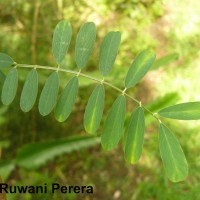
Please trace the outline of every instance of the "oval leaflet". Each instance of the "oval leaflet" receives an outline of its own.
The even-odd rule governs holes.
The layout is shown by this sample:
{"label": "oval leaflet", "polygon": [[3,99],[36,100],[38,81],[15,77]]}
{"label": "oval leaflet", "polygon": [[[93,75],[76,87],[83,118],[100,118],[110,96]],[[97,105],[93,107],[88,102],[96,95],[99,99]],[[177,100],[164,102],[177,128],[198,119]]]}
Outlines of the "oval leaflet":
{"label": "oval leaflet", "polygon": [[112,150],[117,145],[121,138],[123,133],[123,128],[125,116],[126,108],[126,100],[123,94],[116,99],[111,108],[104,123],[101,139],[101,142],[104,149],[108,150]]}
{"label": "oval leaflet", "polygon": [[75,50],[75,57],[76,63],[78,67],[79,68],[83,68],[86,64],[91,54],[92,53],[96,38],[96,28],[94,23],[92,22],[87,22],[81,27],[79,32],[77,36]]}
{"label": "oval leaflet", "polygon": [[56,106],[55,113],[55,118],[60,122],[62,122],[66,120],[72,111],[74,105],[77,97],[78,91],[78,80],[77,76],[75,76],[68,82],[61,95],[59,98],[58,102]]}
{"label": "oval leaflet", "polygon": [[23,87],[20,100],[20,106],[22,110],[22,111],[27,112],[31,110],[36,100],[38,91],[38,75],[36,70],[34,69],[32,69],[27,76],[26,80]]}
{"label": "oval leaflet", "polygon": [[84,115],[84,125],[85,129],[87,132],[92,134],[96,132],[100,124],[101,119],[103,114],[104,105],[105,95],[104,85],[102,83],[95,88],[90,97],[87,104]]}
{"label": "oval leaflet", "polygon": [[160,152],[165,171],[168,177],[171,181],[176,182],[183,181],[186,177],[188,174],[188,165],[183,151],[178,141],[170,129],[168,129],[165,125],[161,123],[159,127],[159,144]]}
{"label": "oval leaflet", "polygon": [[39,103],[39,111],[42,116],[45,116],[49,114],[53,109],[56,103],[59,87],[59,79],[58,74],[57,72],[53,72],[46,81],[40,96]]}
{"label": "oval leaflet", "polygon": [[14,99],[16,95],[18,83],[18,73],[16,68],[12,68],[9,72],[8,75],[7,75],[3,85],[1,97],[2,102],[4,105],[8,105],[11,104]]}

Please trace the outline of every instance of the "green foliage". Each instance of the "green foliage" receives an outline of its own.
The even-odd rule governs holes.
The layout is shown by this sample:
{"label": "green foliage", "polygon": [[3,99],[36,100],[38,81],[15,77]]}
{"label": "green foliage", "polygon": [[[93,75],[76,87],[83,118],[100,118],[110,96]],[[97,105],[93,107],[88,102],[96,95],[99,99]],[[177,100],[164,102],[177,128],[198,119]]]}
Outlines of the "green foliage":
{"label": "green foliage", "polygon": [[99,127],[103,113],[104,107],[105,92],[103,83],[97,86],[92,93],[89,99],[85,110],[84,119],[84,124],[85,130],[89,133],[93,134],[96,133],[96,132]]}
{"label": "green foliage", "polygon": [[2,102],[4,105],[8,105],[11,104],[15,97],[17,91],[18,81],[18,73],[16,68],[12,68],[8,74],[4,82],[2,92],[1,98]]}
{"label": "green foliage", "polygon": [[171,63],[172,63],[172,62],[177,60],[179,56],[177,53],[173,53],[162,57],[157,60],[156,61],[152,67],[151,69],[155,70],[159,68],[160,67],[165,66],[163,65],[167,65]]}
{"label": "green foliage", "polygon": [[75,55],[76,63],[78,67],[79,68],[83,68],[86,64],[93,50],[94,44],[95,44],[96,34],[96,28],[94,23],[93,22],[89,22],[87,23],[86,23],[81,27],[79,32],[77,36],[75,50]]}
{"label": "green foliage", "polygon": [[186,177],[188,174],[188,165],[183,151],[178,141],[171,131],[171,130],[161,123],[159,129],[159,142],[160,152],[163,163],[166,173],[168,177],[171,181],[176,182],[183,181]]}
{"label": "green foliage", "polygon": [[77,136],[75,137],[71,137],[54,141],[42,142],[41,143],[29,144],[22,147],[17,154],[15,159],[14,160],[3,163],[0,164],[0,174],[2,174],[4,179],[6,179],[9,175],[15,168],[17,166],[24,167],[22,168],[29,169],[36,169],[40,167],[57,156],[68,153],[85,148],[91,147],[96,145],[100,143],[100,139],[98,137],[84,136]]}
{"label": "green foliage", "polygon": [[61,122],[65,121],[68,117],[72,111],[73,107],[75,103],[78,92],[78,79],[77,77],[73,77],[68,83],[64,89],[60,97],[56,106],[55,112],[55,116],[58,121]]}
{"label": "green foliage", "polygon": [[93,146],[100,143],[100,142],[99,138],[87,137],[80,136],[78,137],[68,138],[50,142],[45,142],[41,143],[31,144],[24,146],[19,152],[16,157],[16,162],[15,160],[16,165],[23,167],[27,169],[35,169],[43,165],[48,161],[52,159],[56,156],[61,155],[65,153],[70,153],[70,152],[84,148],[89,148],[87,147]]}
{"label": "green foliage", "polygon": [[49,114],[53,109],[56,104],[57,98],[59,87],[59,79],[58,74],[57,72],[53,72],[49,77],[46,82],[41,93],[39,101],[39,111],[42,116],[45,116]]}
{"label": "green foliage", "polygon": [[175,119],[186,120],[196,120],[200,119],[200,102],[186,102],[188,103],[183,103],[171,106],[163,109],[158,112],[159,115],[163,117]]}
{"label": "green foliage", "polygon": [[111,31],[113,32],[109,32],[104,38],[100,48],[99,68],[101,73],[103,76],[107,76],[108,74],[111,70],[116,58],[117,54],[121,39],[121,35],[120,32],[115,32]]}
{"label": "green foliage", "polygon": [[34,69],[32,69],[29,73],[24,84],[21,96],[20,102],[20,106],[22,111],[27,112],[31,110],[34,105],[35,102],[37,97],[38,89],[38,75],[36,70]]}
{"label": "green foliage", "polygon": [[147,50],[146,50],[142,52],[135,58],[135,59],[130,67],[125,80],[125,87],[128,88],[135,86],[143,77],[148,71],[155,61],[156,57],[155,53],[151,51]]}
{"label": "green foliage", "polygon": [[[155,61],[156,56],[154,52],[149,50],[142,51],[136,58],[129,69],[125,79],[125,89],[123,90],[104,80],[100,80],[92,76],[76,71],[60,68],[60,65],[64,58],[70,43],[72,32],[70,22],[62,21],[56,26],[53,37],[52,49],[54,57],[58,64],[57,68],[32,65],[17,64],[8,74],[3,84],[2,101],[5,105],[9,105],[13,100],[17,92],[18,75],[16,67],[20,68],[33,68],[51,70],[54,71],[46,81],[41,93],[39,100],[39,111],[41,115],[46,116],[55,108],[55,117],[58,121],[62,122],[66,120],[72,111],[77,97],[79,82],[78,78],[81,76],[100,83],[95,89],[90,97],[85,110],[84,119],[84,126],[86,131],[93,134],[97,132],[103,115],[104,103],[105,96],[104,85],[108,86],[121,93],[114,102],[103,125],[103,129],[101,137],[101,144],[105,150],[111,150],[116,147],[123,135],[124,125],[126,110],[126,97],[135,102],[139,107],[133,112],[128,126],[124,150],[126,161],[133,164],[138,161],[141,156],[144,138],[145,119],[144,118],[144,110],[155,118],[160,123],[159,132],[159,137],[160,151],[165,170],[169,179],[175,182],[185,179],[188,169],[186,160],[183,152],[177,140],[168,128],[160,121],[159,116],[170,118],[189,120],[187,119],[200,119],[199,113],[200,102],[193,102],[180,104],[159,110],[158,115],[152,112],[138,100],[126,93],[126,89],[134,86],[143,78]],[[64,145],[65,142],[56,141],[51,143],[43,144],[31,145],[21,151],[17,156],[16,162],[21,166],[28,168],[40,166],[40,165],[61,152],[69,152],[68,147]],[[86,65],[93,48],[96,35],[96,30],[94,24],[90,22],[83,25],[78,34],[76,44],[76,61],[78,68],[82,68]],[[120,32],[109,32],[104,38],[100,48],[100,57],[99,66],[101,74],[106,77],[110,71],[116,58],[121,38]],[[22,110],[26,112],[32,108],[37,95],[38,80],[36,70],[33,69],[29,74],[25,82],[21,97],[20,105]],[[59,79],[58,72],[63,72],[75,75],[67,84],[61,94],[59,99],[57,100],[59,88]],[[164,105],[168,105],[169,96],[157,102],[158,104],[149,106],[154,110],[159,109]],[[7,55],[3,53],[2,60],[4,63],[6,59],[9,64],[6,66],[12,66],[11,61]],[[175,56],[170,56],[162,60],[158,66],[169,62]],[[76,149],[77,143],[71,146]]]}
{"label": "green foliage", "polygon": [[136,109],[135,110],[132,114],[128,127],[126,140],[125,143],[125,158],[128,163],[134,164],[139,160],[142,153],[143,144],[144,140],[144,133],[145,123],[144,116],[144,112],[142,107],[140,107]]}
{"label": "green foliage", "polygon": [[54,59],[59,63],[57,64],[61,64],[61,63],[65,56],[69,46],[71,39],[72,31],[71,24],[68,22],[64,20],[62,20],[62,21],[58,23],[56,27],[53,35],[52,50],[54,57]]}
{"label": "green foliage", "polygon": [[104,124],[101,138],[101,142],[104,149],[108,150],[112,150],[119,142],[122,136],[124,123],[126,108],[126,100],[123,94],[116,99],[111,108],[106,119],[105,124]]}
{"label": "green foliage", "polygon": [[7,54],[1,53],[0,54],[0,69],[11,67],[14,63],[13,59],[9,56]]}

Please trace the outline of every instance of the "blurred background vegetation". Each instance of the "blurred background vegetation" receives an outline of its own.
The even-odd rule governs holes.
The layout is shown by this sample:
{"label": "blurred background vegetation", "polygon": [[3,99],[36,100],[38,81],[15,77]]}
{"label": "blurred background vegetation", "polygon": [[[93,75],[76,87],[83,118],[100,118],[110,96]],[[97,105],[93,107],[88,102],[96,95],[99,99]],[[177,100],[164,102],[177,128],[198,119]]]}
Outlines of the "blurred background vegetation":
{"label": "blurred background vegetation", "polygon": [[[119,30],[122,34],[122,40],[118,56],[111,75],[106,79],[123,89],[124,77],[134,57],[142,50],[146,48],[155,49],[158,59],[168,55],[172,62],[167,61],[165,65],[159,65],[159,61],[146,76],[143,81],[128,92],[133,96],[139,99],[154,111],[166,106],[182,102],[200,100],[199,76],[200,72],[200,1],[196,0],[111,0],[81,0],[77,1],[63,0],[27,0],[0,0],[0,51],[9,54],[17,63],[38,64],[43,65],[56,66],[51,51],[51,43],[53,30],[58,21],[64,18],[72,23],[73,31],[73,36],[69,51],[63,64],[63,68],[75,69],[74,51],[76,35],[81,25],[88,21],[94,21],[97,27],[97,39],[94,52],[84,72],[96,77],[100,77],[98,70],[98,59],[99,47],[103,37],[108,31]],[[150,116],[146,115],[146,130],[143,154],[138,164],[131,166],[125,163],[121,146],[110,152],[104,152],[98,143],[90,147],[58,156],[41,167],[34,170],[26,170],[20,167],[15,168],[9,175],[9,166],[5,164],[7,160],[12,160],[23,146],[30,143],[51,141],[72,136],[85,135],[83,124],[83,113],[89,96],[96,84],[82,78],[78,98],[73,112],[67,121],[63,123],[58,123],[52,114],[47,117],[40,116],[36,105],[30,113],[26,114],[21,111],[19,105],[19,100],[24,80],[28,71],[19,69],[20,81],[18,89],[18,94],[11,106],[7,107],[0,105],[0,146],[2,147],[1,172],[4,165],[3,177],[7,183],[15,185],[37,185],[47,183],[58,182],[64,185],[94,185],[94,195],[55,194],[21,195],[9,195],[8,199],[17,199],[34,200],[38,199],[97,200],[103,199],[138,200],[179,200],[189,199],[193,200],[200,199],[200,147],[199,143],[200,135],[200,122],[186,122],[171,120],[166,120],[178,138],[185,152],[189,165],[189,177],[182,183],[172,183],[166,178],[159,154],[158,143],[157,123]],[[106,88],[106,99],[103,122],[112,103],[118,94],[110,88]],[[40,92],[49,72],[40,71]],[[134,107],[134,103],[127,101],[127,120]],[[62,77],[61,88],[69,79],[70,75]],[[102,125],[98,132],[101,133]]]}

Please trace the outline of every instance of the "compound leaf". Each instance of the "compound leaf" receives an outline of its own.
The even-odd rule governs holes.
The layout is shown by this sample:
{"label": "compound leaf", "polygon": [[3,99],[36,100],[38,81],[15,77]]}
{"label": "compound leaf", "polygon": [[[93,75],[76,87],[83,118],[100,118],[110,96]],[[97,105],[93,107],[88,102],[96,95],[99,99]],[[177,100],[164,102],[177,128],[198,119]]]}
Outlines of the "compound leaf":
{"label": "compound leaf", "polygon": [[169,118],[183,120],[196,120],[200,119],[200,102],[186,102],[188,103],[183,103],[175,105],[165,108],[158,112],[159,115],[166,118]]}
{"label": "compound leaf", "polygon": [[55,112],[55,116],[58,121],[61,122],[65,121],[68,117],[72,111],[74,105],[77,97],[78,91],[78,80],[77,76],[75,76],[68,82],[61,95],[56,106]]}
{"label": "compound leaf", "polygon": [[112,31],[113,32],[109,32],[104,38],[100,48],[100,56],[99,65],[100,71],[103,76],[107,76],[108,74],[111,70],[116,58],[118,51],[121,39],[121,35],[120,32],[116,32]]}
{"label": "compound leaf", "polygon": [[18,83],[18,73],[16,68],[12,68],[6,77],[6,78],[3,85],[2,92],[1,96],[2,102],[4,105],[8,105],[11,104],[14,99],[16,95]]}
{"label": "compound leaf", "polygon": [[23,87],[21,96],[20,101],[20,106],[22,110],[22,111],[27,112],[31,110],[36,100],[38,91],[38,75],[36,70],[34,69],[32,69],[27,76],[26,80]]}
{"label": "compound leaf", "polygon": [[10,67],[14,64],[14,62],[12,58],[6,54],[2,53],[0,53],[0,69]]}
{"label": "compound leaf", "polygon": [[58,74],[57,72],[53,72],[49,77],[46,82],[41,93],[39,101],[39,111],[42,116],[45,116],[49,114],[53,109],[56,103],[59,87],[59,79]]}
{"label": "compound leaf", "polygon": [[155,61],[156,57],[155,53],[149,50],[144,50],[137,56],[131,65],[128,71],[125,81],[125,87],[128,88],[135,86],[144,76],[148,71]]}
{"label": "compound leaf", "polygon": [[143,146],[144,138],[145,121],[144,118],[144,112],[142,107],[139,107],[132,113],[128,127],[126,140],[125,149],[125,160],[129,163],[133,164],[137,162],[139,159],[141,155]]}
{"label": "compound leaf", "polygon": [[171,131],[171,130],[161,123],[159,127],[159,144],[160,152],[165,171],[168,177],[171,181],[176,182],[183,181],[186,177],[188,173],[188,165],[183,151],[178,141],[174,135]]}
{"label": "compound leaf", "polygon": [[105,93],[104,86],[105,85],[101,84],[97,86],[92,93],[87,104],[84,115],[84,125],[85,129],[87,132],[92,134],[95,133],[98,128],[100,124],[101,119],[103,114],[104,105]]}
{"label": "compound leaf", "polygon": [[90,22],[86,23],[81,27],[79,32],[77,36],[75,50],[75,55],[76,63],[78,67],[79,68],[83,68],[86,64],[91,54],[92,53],[96,38],[96,28],[94,23],[93,22]]}
{"label": "compound leaf", "polygon": [[22,148],[20,150],[16,157],[16,161],[15,161],[18,166],[28,169],[36,169],[41,166],[45,164],[47,161],[51,160],[56,156],[61,155],[65,153],[69,153],[73,151],[94,146],[100,143],[100,138],[88,136],[86,137],[80,136],[76,136],[78,137],[73,137],[54,141],[44,142],[26,145]]}
{"label": "compound leaf", "polygon": [[123,94],[116,99],[111,108],[105,121],[101,138],[101,142],[104,149],[108,150],[112,150],[118,143],[122,136],[124,122],[126,109],[126,100]]}
{"label": "compound leaf", "polygon": [[61,63],[65,56],[69,46],[71,40],[72,32],[71,24],[68,22],[64,20],[62,20],[57,24],[55,29],[54,31],[52,45],[52,50],[54,58],[57,62],[58,64],[62,64]]}

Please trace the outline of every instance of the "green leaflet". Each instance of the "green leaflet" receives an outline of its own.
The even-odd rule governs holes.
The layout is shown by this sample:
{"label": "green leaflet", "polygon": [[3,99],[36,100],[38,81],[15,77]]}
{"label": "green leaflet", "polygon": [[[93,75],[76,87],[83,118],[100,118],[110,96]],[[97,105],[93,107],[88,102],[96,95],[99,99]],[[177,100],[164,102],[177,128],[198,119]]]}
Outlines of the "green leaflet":
{"label": "green leaflet", "polygon": [[[4,73],[1,71],[0,72],[0,83],[2,86],[4,82],[6,77]],[[1,86],[0,85],[0,87],[1,87]]]}
{"label": "green leaflet", "polygon": [[104,86],[105,85],[101,84],[97,86],[92,93],[87,104],[84,115],[84,124],[85,130],[89,133],[94,134],[97,130],[100,124],[103,113],[104,106],[105,94]]}
{"label": "green leaflet", "polygon": [[176,182],[182,181],[185,179],[188,174],[188,167],[186,159],[183,151],[178,141],[174,135],[171,131],[171,130],[161,123],[159,127],[159,144],[160,152],[163,163],[165,170],[166,173],[168,177],[171,181]]}
{"label": "green leaflet", "polygon": [[55,29],[54,31],[52,45],[52,50],[54,58],[57,62],[58,64],[62,64],[61,63],[65,56],[69,46],[71,40],[72,32],[71,24],[68,22],[64,20],[62,20],[57,24]]}
{"label": "green leaflet", "polygon": [[72,111],[74,105],[77,97],[78,91],[78,80],[77,76],[76,76],[71,79],[70,80],[67,84],[62,93],[58,101],[55,111],[55,116],[58,121],[61,122],[65,121],[68,117]]}
{"label": "green leaflet", "polygon": [[86,64],[91,54],[92,53],[96,38],[96,28],[94,23],[93,22],[90,22],[86,23],[81,27],[79,32],[77,36],[75,50],[75,57],[76,63],[78,67],[79,68],[83,68]]}
{"label": "green leaflet", "polygon": [[2,102],[4,105],[8,105],[11,104],[14,99],[16,95],[18,83],[18,73],[16,68],[12,68],[8,74],[4,82],[3,89],[2,87],[2,92],[1,96]]}
{"label": "green leaflet", "polygon": [[148,71],[153,64],[156,58],[156,57],[155,53],[149,50],[144,50],[137,56],[131,65],[128,71],[125,81],[125,87],[128,88],[135,86],[144,76]]}
{"label": "green leaflet", "polygon": [[142,107],[139,107],[133,112],[131,117],[130,120],[127,132],[127,135],[125,147],[125,159],[128,163],[135,164],[139,159],[141,155],[143,146],[144,138],[145,121],[144,116],[144,112]]}
{"label": "green leaflet", "polygon": [[113,32],[109,32],[104,38],[100,48],[100,56],[99,65],[100,71],[103,76],[107,76],[108,74],[111,70],[116,58],[118,51],[121,39],[121,35],[120,32],[116,32],[112,31]]}
{"label": "green leaflet", "polygon": [[170,54],[169,54],[165,56],[160,58],[157,60],[156,61],[151,68],[151,69],[155,70],[162,66],[170,64],[174,61],[178,59],[179,55],[180,54],[174,53]]}
{"label": "green leaflet", "polygon": [[45,116],[49,114],[53,109],[56,103],[59,87],[59,79],[58,74],[57,72],[53,72],[49,77],[46,82],[41,93],[39,101],[39,111],[42,116]]}
{"label": "green leaflet", "polygon": [[101,140],[102,145],[105,150],[112,150],[118,143],[121,138],[123,132],[123,128],[125,116],[126,108],[126,100],[124,95],[122,95],[118,97],[113,104],[110,111],[109,112],[104,124],[102,133]]}
{"label": "green leaflet", "polygon": [[15,160],[15,164],[21,167],[28,169],[36,169],[43,165],[48,161],[51,160],[57,156],[65,153],[69,153],[73,151],[94,146],[95,146],[100,143],[100,138],[88,136],[78,136],[76,137],[72,137],[64,139],[60,139],[55,141],[44,142],[32,144],[24,145],[26,146],[22,147],[17,155]]}
{"label": "green leaflet", "polygon": [[0,53],[0,69],[10,67],[14,64],[14,62],[12,58],[6,54],[2,53]]}
{"label": "green leaflet", "polygon": [[32,69],[27,76],[26,80],[24,84],[20,100],[20,106],[22,110],[22,111],[27,112],[31,110],[36,100],[38,91],[38,75],[36,70],[34,69]]}
{"label": "green leaflet", "polygon": [[186,102],[188,103],[183,103],[175,105],[165,108],[158,112],[159,115],[163,117],[175,119],[184,120],[196,120],[200,119],[200,102]]}

